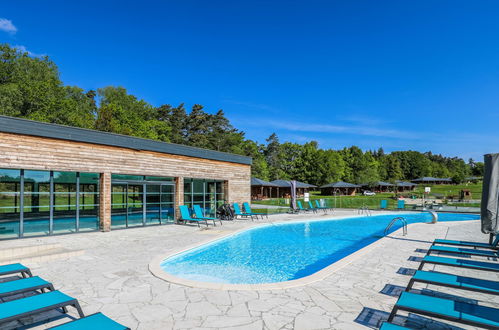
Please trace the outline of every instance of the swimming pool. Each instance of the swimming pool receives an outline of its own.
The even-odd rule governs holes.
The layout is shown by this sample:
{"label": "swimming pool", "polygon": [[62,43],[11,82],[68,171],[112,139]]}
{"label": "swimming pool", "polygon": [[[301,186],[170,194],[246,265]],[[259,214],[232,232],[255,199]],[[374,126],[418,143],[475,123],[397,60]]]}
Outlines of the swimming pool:
{"label": "swimming pool", "polygon": [[[388,223],[396,216],[403,216],[408,223],[429,222],[432,218],[430,213],[422,213],[397,214],[325,220],[302,221],[287,223],[272,223],[238,233],[172,256],[161,262],[160,266],[162,270],[176,277],[194,281],[237,284],[254,284],[271,283],[295,280],[315,273],[341,259],[381,238]],[[456,214],[440,213],[439,221],[479,220],[479,215],[469,214]],[[400,223],[392,227],[391,233],[401,227]]]}

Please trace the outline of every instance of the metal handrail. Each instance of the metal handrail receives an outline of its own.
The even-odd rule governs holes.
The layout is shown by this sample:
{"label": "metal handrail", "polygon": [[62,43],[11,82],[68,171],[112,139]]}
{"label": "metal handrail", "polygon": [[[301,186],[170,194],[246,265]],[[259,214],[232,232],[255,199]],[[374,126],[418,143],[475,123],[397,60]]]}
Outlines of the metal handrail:
{"label": "metal handrail", "polygon": [[386,228],[385,227],[384,235],[386,235],[389,229],[394,225],[397,220],[400,220],[402,223],[403,232],[403,236],[406,236],[407,234],[407,222],[405,218],[403,217],[395,217],[397,218],[393,218]]}
{"label": "metal handrail", "polygon": [[365,214],[367,216],[371,216],[371,212],[369,208],[365,205],[361,207],[358,210],[358,214],[363,215],[361,214]]}

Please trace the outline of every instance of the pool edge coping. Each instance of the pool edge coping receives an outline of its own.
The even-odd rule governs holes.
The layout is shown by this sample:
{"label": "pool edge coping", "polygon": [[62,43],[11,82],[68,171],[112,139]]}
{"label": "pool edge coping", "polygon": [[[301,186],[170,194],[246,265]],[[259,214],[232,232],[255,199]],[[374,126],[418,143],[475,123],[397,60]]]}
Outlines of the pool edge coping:
{"label": "pool edge coping", "polygon": [[[260,223],[228,233],[217,236],[208,240],[196,243],[176,251],[166,254],[157,255],[149,262],[149,270],[155,277],[168,282],[194,288],[198,288],[224,290],[231,290],[254,291],[284,289],[292,288],[307,285],[324,279],[353,262],[362,256],[375,249],[387,239],[393,237],[399,237],[403,228],[400,228],[389,235],[385,236],[366,246],[342,258],[330,265],[310,275],[294,280],[280,282],[256,284],[239,284],[208,282],[196,281],[182,278],[172,275],[161,268],[160,264],[166,259],[201,246],[236,235],[242,232],[268,225],[267,221],[266,223]],[[350,218],[362,217],[364,215],[349,215],[332,218],[335,220]],[[380,212],[375,215],[400,214],[400,212]],[[314,219],[306,220],[296,219],[296,222],[305,221],[323,221],[327,219]],[[416,225],[423,225],[432,223],[412,223],[407,226],[412,227]],[[295,222],[292,220],[280,221],[276,223],[284,223]],[[475,220],[462,220],[458,222],[477,221]]]}

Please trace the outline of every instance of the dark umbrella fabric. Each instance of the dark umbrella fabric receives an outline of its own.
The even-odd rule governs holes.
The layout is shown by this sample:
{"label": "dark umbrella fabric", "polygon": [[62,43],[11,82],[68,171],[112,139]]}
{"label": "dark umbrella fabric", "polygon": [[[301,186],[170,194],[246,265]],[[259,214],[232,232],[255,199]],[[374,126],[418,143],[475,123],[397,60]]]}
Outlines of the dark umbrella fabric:
{"label": "dark umbrella fabric", "polygon": [[297,209],[296,204],[296,181],[292,180],[294,181],[290,181],[291,191],[291,199],[290,206],[293,211],[294,211]]}
{"label": "dark umbrella fabric", "polygon": [[482,227],[481,229],[483,233],[495,235],[499,234],[499,223],[498,219],[499,215],[499,160],[499,153],[487,154],[484,157],[484,176],[481,207],[481,221]]}

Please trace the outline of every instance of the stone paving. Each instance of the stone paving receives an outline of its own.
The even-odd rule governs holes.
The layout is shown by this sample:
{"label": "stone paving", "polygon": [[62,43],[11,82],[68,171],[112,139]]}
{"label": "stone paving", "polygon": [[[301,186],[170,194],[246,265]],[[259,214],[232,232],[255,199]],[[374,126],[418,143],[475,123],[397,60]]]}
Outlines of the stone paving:
{"label": "stone paving", "polygon": [[[300,329],[357,329],[376,328],[392,308],[400,292],[408,283],[410,271],[418,266],[418,258],[422,257],[434,238],[447,238],[486,241],[486,236],[480,233],[478,221],[448,222],[433,224],[414,224],[409,226],[409,235],[404,237],[397,233],[380,241],[363,256],[354,260],[325,279],[301,287],[279,290],[255,291],[227,291],[186,287],[164,281],[153,276],[147,268],[152,258],[160,254],[168,254],[195,243],[203,242],[242,228],[258,225],[256,221],[240,220],[205,230],[194,226],[173,225],[119,230],[106,233],[99,232],[7,241],[0,242],[2,248],[40,244],[59,243],[69,248],[86,250],[86,254],[64,260],[54,260],[38,264],[30,263],[33,273],[51,281],[56,288],[78,299],[86,315],[99,311],[134,329]],[[56,312],[52,312],[24,320],[25,324],[35,322],[35,330],[66,322],[70,319]],[[499,307],[499,298],[447,289],[438,288],[439,292],[463,296]],[[411,315],[407,320],[422,327],[447,328],[439,323],[432,323],[427,319]],[[271,221],[290,221],[313,217],[309,215],[277,215],[269,217]],[[19,322],[0,325],[2,329],[19,327]],[[351,211],[337,211],[334,216],[356,214]],[[431,287],[419,285],[418,289],[431,291]],[[499,280],[498,274],[490,275],[493,280]],[[333,218],[331,214],[317,217]],[[406,321],[400,317],[397,321]]]}

